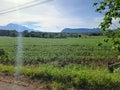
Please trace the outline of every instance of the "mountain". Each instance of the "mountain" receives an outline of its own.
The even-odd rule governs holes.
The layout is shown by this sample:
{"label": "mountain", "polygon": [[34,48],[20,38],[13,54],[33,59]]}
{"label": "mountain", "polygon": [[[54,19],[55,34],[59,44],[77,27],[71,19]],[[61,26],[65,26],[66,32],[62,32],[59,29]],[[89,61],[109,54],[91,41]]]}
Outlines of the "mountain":
{"label": "mountain", "polygon": [[66,28],[62,30],[62,33],[95,33],[100,32],[100,29],[98,28],[88,29],[90,28],[77,28],[73,29],[69,28]]}
{"label": "mountain", "polygon": [[16,31],[21,32],[25,30],[32,31],[34,31],[34,29],[31,29],[27,27],[23,26],[19,24],[15,24],[11,23],[5,26],[0,26],[0,29],[7,30],[18,30]]}

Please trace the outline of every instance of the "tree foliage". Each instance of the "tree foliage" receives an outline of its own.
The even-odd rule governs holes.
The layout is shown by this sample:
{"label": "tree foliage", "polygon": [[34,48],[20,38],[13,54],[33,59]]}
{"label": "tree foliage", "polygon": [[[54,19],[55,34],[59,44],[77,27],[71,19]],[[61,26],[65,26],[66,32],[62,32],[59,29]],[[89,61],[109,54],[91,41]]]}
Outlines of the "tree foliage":
{"label": "tree foliage", "polygon": [[[96,6],[96,11],[104,15],[103,21],[99,24],[101,25],[99,25],[102,30],[104,30],[106,35],[109,36],[110,39],[109,40],[110,42],[111,40],[113,45],[112,48],[118,50],[120,53],[120,0],[102,0],[98,2],[93,3],[95,4],[93,5]],[[114,24],[113,20],[114,21],[116,21],[119,26]],[[114,26],[114,29],[111,29],[112,26]]]}
{"label": "tree foliage", "polygon": [[14,37],[18,36],[18,32],[15,30],[0,30],[0,36],[9,36]]}

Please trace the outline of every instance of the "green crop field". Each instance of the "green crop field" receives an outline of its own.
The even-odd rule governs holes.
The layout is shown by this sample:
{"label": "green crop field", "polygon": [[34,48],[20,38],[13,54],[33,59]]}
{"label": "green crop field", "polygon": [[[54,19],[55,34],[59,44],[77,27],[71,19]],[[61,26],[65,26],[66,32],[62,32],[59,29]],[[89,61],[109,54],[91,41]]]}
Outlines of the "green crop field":
{"label": "green crop field", "polygon": [[[23,48],[23,57],[22,55],[23,66],[21,69],[21,75],[24,75],[29,77],[32,79],[36,79],[45,81],[50,83],[50,87],[51,87],[55,90],[78,90],[82,89],[91,90],[104,90],[109,89],[116,90],[120,89],[120,77],[119,73],[110,73],[107,69],[107,62],[110,61],[116,61],[114,62],[120,61],[120,60],[117,59],[118,52],[112,49],[111,48],[111,43],[104,43],[100,46],[97,45],[97,42],[102,41],[106,37],[89,37],[85,38],[71,38],[57,39],[33,38],[23,38],[23,44],[22,42]],[[17,46],[17,38],[11,37],[0,37],[0,49],[4,49],[8,57],[2,58],[0,60],[0,72],[2,72],[8,75],[14,75],[15,71],[15,69],[14,65],[16,60]]]}
{"label": "green crop field", "polygon": [[[111,44],[109,43],[103,43],[103,45],[101,46],[97,46],[97,41],[101,41],[104,39],[100,37],[95,37],[93,38],[77,38],[59,39],[50,39],[32,38],[23,38],[23,62],[24,60],[25,64],[39,63],[48,63],[56,61],[72,62],[77,63],[84,62],[86,59],[87,61],[89,60],[93,61],[98,60],[96,61],[103,60],[101,61],[112,60],[116,60],[118,55],[117,51],[112,50],[111,48]],[[17,38],[7,37],[0,37],[0,48],[2,48],[8,53],[9,57],[8,61],[7,62],[11,63],[11,61],[15,61],[16,60],[17,46]]]}

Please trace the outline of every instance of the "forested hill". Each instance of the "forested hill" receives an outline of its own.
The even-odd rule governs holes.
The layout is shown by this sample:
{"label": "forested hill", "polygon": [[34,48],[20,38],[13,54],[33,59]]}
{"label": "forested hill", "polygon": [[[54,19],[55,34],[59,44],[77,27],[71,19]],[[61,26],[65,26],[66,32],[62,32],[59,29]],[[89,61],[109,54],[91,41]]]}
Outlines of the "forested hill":
{"label": "forested hill", "polygon": [[98,28],[88,29],[90,28],[80,28],[72,29],[70,28],[66,28],[62,30],[62,33],[99,33],[100,31],[100,29]]}

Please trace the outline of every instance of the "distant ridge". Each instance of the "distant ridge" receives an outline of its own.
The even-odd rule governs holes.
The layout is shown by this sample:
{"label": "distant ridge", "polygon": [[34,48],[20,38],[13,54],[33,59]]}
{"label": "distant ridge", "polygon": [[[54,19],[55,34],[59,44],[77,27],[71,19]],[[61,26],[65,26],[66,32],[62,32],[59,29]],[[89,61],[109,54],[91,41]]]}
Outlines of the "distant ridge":
{"label": "distant ridge", "polygon": [[100,31],[100,29],[98,28],[88,29],[90,28],[77,28],[73,29],[69,28],[66,28],[62,30],[62,33],[99,33]]}
{"label": "distant ridge", "polygon": [[36,31],[33,29],[31,29],[27,27],[23,26],[19,24],[10,23],[5,26],[0,26],[0,29],[7,30],[15,30],[19,32],[21,32],[25,30],[32,31]]}

